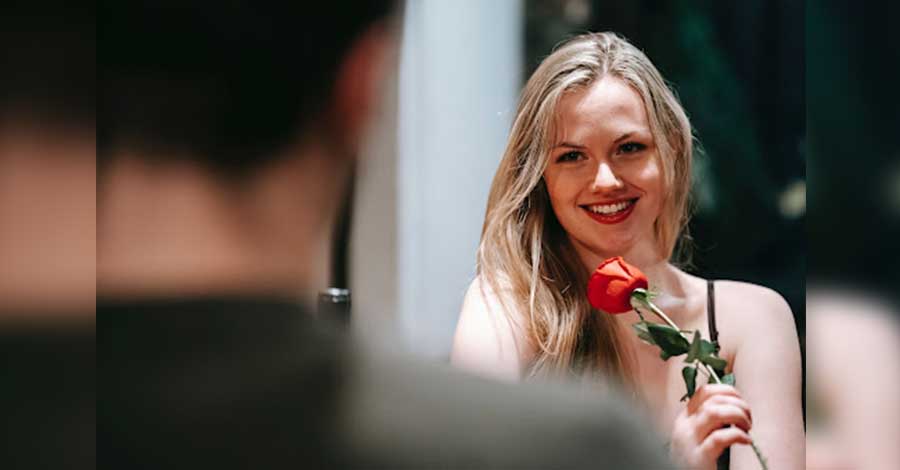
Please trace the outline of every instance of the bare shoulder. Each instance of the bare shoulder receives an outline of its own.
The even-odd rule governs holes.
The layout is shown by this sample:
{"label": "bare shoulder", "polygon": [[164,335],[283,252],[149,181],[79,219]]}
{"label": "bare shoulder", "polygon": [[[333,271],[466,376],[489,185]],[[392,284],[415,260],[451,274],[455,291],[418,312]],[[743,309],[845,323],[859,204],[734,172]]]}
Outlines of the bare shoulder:
{"label": "bare shoulder", "polygon": [[715,282],[717,304],[729,307],[728,311],[735,311],[747,314],[752,311],[761,316],[778,318],[786,316],[792,318],[791,310],[785,299],[773,289],[763,286],[746,282],[725,280]]}
{"label": "bare shoulder", "polygon": [[770,288],[750,283],[737,281],[716,281],[715,285],[716,289],[717,319],[724,343],[741,344],[746,336],[752,336],[756,338],[773,335],[796,341],[796,329],[792,312],[788,303],[779,293]]}
{"label": "bare shoulder", "polygon": [[[765,450],[771,468],[803,468],[802,364],[798,338],[791,309],[782,296],[772,289],[744,282],[716,281],[717,318],[723,350],[730,349],[729,365],[742,395],[752,409],[754,441]],[[732,452],[732,465],[750,469],[755,463],[753,453],[743,446],[736,446]]]}
{"label": "bare shoulder", "polygon": [[509,292],[495,289],[480,276],[474,279],[468,289],[464,299],[454,338],[451,359],[453,365],[472,372],[497,378],[511,380],[519,380],[523,370],[533,356],[533,350],[528,339],[525,318],[522,312],[516,311]]}
{"label": "bare shoulder", "polygon": [[723,280],[715,282],[716,293],[717,299],[721,299],[723,303],[745,304],[749,302],[766,308],[767,311],[779,311],[783,314],[785,313],[790,314],[790,307],[782,296],[773,289],[763,286],[746,282],[738,281]]}

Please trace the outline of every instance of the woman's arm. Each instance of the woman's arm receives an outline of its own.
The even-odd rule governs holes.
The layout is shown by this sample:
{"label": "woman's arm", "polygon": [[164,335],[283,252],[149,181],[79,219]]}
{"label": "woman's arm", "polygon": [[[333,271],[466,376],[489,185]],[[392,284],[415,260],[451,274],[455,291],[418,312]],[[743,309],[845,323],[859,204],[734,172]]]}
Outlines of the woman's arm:
{"label": "woman's arm", "polygon": [[[805,440],[802,411],[801,360],[797,333],[790,307],[779,294],[769,289],[750,284],[734,282],[721,282],[719,293],[720,311],[728,313],[720,317],[721,344],[735,344],[733,371],[736,378],[736,387],[752,408],[752,437],[767,459],[771,469],[803,469],[805,464]],[[731,469],[736,470],[758,469],[759,465],[750,446],[734,446],[731,455]]]}
{"label": "woman's arm", "polygon": [[[471,284],[466,294],[455,334],[451,355],[451,363],[455,366],[476,374],[508,381],[518,381],[522,379],[524,372],[534,355],[534,349],[530,345],[522,319],[514,312],[509,312],[500,304],[497,294],[478,276]],[[506,302],[507,306],[512,307],[512,302]]]}

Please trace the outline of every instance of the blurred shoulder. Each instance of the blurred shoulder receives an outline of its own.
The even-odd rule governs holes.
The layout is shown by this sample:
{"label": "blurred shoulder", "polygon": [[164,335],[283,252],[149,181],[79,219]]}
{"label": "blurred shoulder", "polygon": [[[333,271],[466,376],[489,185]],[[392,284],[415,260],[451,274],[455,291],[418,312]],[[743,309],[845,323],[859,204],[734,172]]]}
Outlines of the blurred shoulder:
{"label": "blurred shoulder", "polygon": [[520,304],[508,282],[501,278],[490,281],[482,275],[478,275],[471,282],[464,297],[461,316],[474,317],[476,321],[481,321],[501,319],[512,324],[511,327],[518,328],[523,328],[524,313],[519,308]]}
{"label": "blurred shoulder", "polygon": [[723,336],[738,334],[742,336],[751,334],[756,335],[769,333],[784,332],[796,335],[796,330],[793,313],[789,305],[782,295],[770,288],[746,282],[724,280],[715,282],[715,296],[717,321]]}
{"label": "blurred shoulder", "polygon": [[[497,291],[483,276],[479,274],[471,282],[467,290],[464,302],[473,304],[479,306],[496,303],[499,299]],[[501,286],[501,293],[503,289]]]}
{"label": "blurred shoulder", "polygon": [[788,304],[781,294],[771,288],[751,283],[739,281],[721,280],[723,281],[715,281],[716,297],[717,303],[733,306],[743,305],[748,307],[752,306],[773,315],[790,315],[791,311]]}
{"label": "blurred shoulder", "polygon": [[515,309],[515,298],[513,290],[508,281],[501,277],[495,279],[489,280],[483,275],[479,274],[470,283],[464,299],[464,306],[483,308],[491,310],[502,307],[501,313],[510,313],[518,315],[518,313]]}
{"label": "blurred shoulder", "polygon": [[534,352],[528,339],[528,331],[524,317],[517,309],[511,292],[502,281],[494,283],[489,282],[481,276],[477,276],[471,283],[465,296],[454,336],[451,360],[455,365],[476,373],[481,373],[498,378],[518,380],[524,366],[529,362]]}

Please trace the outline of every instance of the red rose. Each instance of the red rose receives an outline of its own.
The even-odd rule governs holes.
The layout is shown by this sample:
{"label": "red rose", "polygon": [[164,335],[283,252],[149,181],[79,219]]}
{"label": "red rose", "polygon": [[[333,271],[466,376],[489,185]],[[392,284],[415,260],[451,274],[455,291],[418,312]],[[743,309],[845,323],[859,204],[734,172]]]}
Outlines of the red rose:
{"label": "red rose", "polygon": [[610,314],[620,314],[632,310],[630,299],[631,294],[636,288],[648,288],[648,278],[637,268],[626,263],[621,256],[605,260],[595,271],[590,278],[587,289],[588,298],[590,303],[594,308]]}

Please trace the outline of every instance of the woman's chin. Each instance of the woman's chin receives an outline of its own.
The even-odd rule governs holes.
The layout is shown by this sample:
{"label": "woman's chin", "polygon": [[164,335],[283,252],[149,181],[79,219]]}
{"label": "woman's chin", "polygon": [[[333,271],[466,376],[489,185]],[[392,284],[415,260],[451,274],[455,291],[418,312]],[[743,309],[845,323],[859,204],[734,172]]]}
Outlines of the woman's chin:
{"label": "woman's chin", "polygon": [[628,257],[633,251],[635,247],[635,243],[630,240],[624,240],[620,242],[611,242],[607,239],[602,243],[582,243],[576,242],[575,246],[582,258],[590,257],[586,261],[595,261],[598,263],[609,258],[619,256]]}

